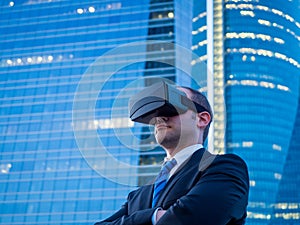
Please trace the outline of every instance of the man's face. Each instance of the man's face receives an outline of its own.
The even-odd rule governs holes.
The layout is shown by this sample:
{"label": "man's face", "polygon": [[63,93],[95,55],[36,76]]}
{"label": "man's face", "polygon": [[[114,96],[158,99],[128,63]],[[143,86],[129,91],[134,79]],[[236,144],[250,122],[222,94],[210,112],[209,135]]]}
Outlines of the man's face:
{"label": "man's face", "polygon": [[[196,118],[196,113],[190,110],[189,110],[183,114],[178,115],[170,117],[158,117],[154,118],[155,128],[155,136],[157,143],[164,147],[166,149],[184,148],[185,147],[195,143],[195,142],[198,137]],[[190,94],[188,90],[180,88],[180,90],[185,92],[190,99]]]}

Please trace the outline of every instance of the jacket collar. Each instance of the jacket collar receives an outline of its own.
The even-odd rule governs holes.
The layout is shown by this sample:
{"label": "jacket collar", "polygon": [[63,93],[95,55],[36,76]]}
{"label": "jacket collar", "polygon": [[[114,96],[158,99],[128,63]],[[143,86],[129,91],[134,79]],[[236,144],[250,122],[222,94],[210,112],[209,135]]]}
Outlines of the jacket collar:
{"label": "jacket collar", "polygon": [[[203,157],[204,152],[207,152],[203,147],[192,154],[192,156],[182,165],[181,166],[177,171],[169,180],[164,191],[162,193],[157,203],[158,205],[162,203],[166,197],[167,195],[174,186],[174,185],[181,177],[186,175],[187,174],[195,174],[199,172],[200,172],[199,167],[201,161],[202,155]],[[152,192],[153,190],[153,184],[152,186]]]}

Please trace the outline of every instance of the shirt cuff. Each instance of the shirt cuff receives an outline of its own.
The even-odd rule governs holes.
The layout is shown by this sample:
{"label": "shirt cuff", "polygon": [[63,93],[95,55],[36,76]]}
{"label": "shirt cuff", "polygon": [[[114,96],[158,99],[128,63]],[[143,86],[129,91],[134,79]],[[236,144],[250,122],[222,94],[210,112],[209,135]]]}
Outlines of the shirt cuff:
{"label": "shirt cuff", "polygon": [[152,223],[152,225],[155,225],[157,221],[156,222],[156,218],[158,210],[162,210],[161,206],[160,208],[159,206],[154,212],[151,219]]}

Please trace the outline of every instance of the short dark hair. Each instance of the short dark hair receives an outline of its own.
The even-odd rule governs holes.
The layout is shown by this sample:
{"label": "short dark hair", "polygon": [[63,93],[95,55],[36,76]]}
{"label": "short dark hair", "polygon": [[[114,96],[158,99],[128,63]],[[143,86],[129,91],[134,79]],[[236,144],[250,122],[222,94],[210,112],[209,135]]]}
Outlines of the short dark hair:
{"label": "short dark hair", "polygon": [[191,100],[199,104],[206,109],[204,110],[206,111],[210,114],[211,118],[210,122],[209,123],[204,130],[203,137],[203,143],[204,143],[208,135],[209,131],[210,125],[213,119],[213,113],[210,105],[206,96],[202,93],[192,88],[188,87],[182,86],[182,88],[187,89],[192,93],[191,98]]}

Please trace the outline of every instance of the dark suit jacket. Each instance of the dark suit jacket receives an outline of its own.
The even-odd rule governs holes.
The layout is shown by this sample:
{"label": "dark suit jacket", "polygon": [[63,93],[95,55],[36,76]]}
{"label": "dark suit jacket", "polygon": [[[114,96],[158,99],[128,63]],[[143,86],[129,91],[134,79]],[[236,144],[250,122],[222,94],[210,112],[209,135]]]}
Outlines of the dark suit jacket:
{"label": "dark suit jacket", "polygon": [[237,156],[232,154],[218,155],[213,155],[204,149],[200,149],[194,153],[185,165],[175,174],[169,180],[165,189],[161,195],[155,208],[151,208],[153,185],[145,185],[134,191],[129,193],[127,201],[118,212],[103,221],[97,223],[94,225],[152,225],[151,218],[156,208],[161,207],[167,211],[156,224],[161,225],[237,225],[245,224],[247,202],[248,204],[249,180],[247,167],[243,160]]}

